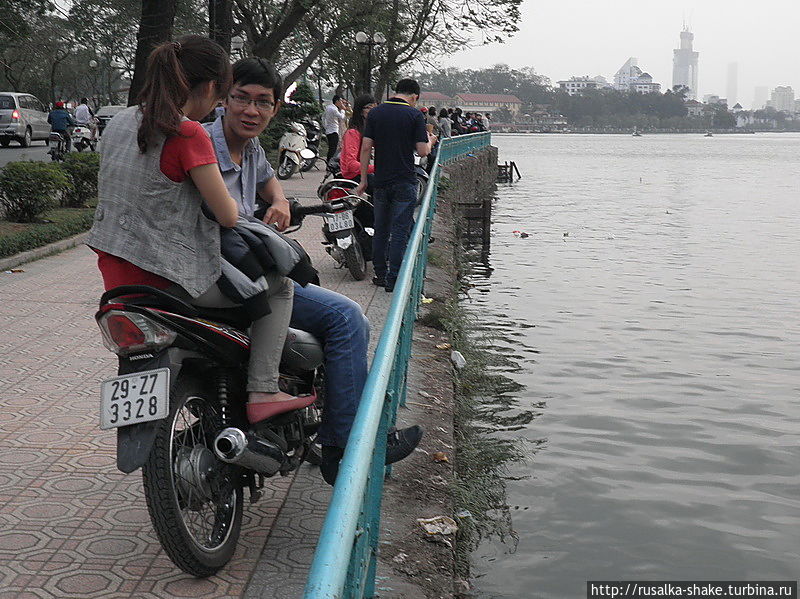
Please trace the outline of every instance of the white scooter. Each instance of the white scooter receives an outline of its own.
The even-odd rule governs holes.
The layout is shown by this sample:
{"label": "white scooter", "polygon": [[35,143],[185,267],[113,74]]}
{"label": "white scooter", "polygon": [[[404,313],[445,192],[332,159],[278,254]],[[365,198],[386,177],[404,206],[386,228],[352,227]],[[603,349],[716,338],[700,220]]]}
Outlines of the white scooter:
{"label": "white scooter", "polygon": [[91,129],[86,125],[80,124],[82,125],[76,125],[72,130],[71,135],[72,145],[76,151],[81,152],[86,148],[88,148],[94,152],[96,148],[97,140],[93,139]]}
{"label": "white scooter", "polygon": [[315,158],[316,154],[307,147],[307,140],[305,127],[301,124],[297,122],[289,122],[289,130],[284,133],[279,142],[278,149],[278,162],[277,175],[278,179],[284,180],[290,178],[305,162]]}

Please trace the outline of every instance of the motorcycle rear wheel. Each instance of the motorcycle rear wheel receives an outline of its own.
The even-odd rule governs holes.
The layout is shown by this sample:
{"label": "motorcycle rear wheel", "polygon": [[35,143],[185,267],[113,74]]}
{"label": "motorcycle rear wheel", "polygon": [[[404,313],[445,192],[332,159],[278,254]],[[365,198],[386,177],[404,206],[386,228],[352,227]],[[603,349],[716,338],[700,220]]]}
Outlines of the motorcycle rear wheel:
{"label": "motorcycle rear wheel", "polygon": [[315,166],[317,158],[316,157],[312,159],[303,159],[302,164],[300,168],[300,172],[307,172],[311,170]]}
{"label": "motorcycle rear wheel", "polygon": [[359,281],[364,279],[366,275],[366,262],[360,245],[357,240],[355,240],[349,247],[344,250],[345,262],[349,271],[355,280]]}
{"label": "motorcycle rear wheel", "polygon": [[219,407],[200,380],[183,375],[177,382],[170,398],[171,409],[168,417],[158,422],[154,444],[149,457],[142,469],[145,496],[152,523],[163,548],[175,565],[188,574],[202,578],[213,575],[228,563],[234,553],[240,532],[243,507],[243,492],[236,476],[237,469],[218,460],[213,453],[213,441],[221,426]]}
{"label": "motorcycle rear wheel", "polygon": [[289,158],[288,153],[284,152],[280,159],[276,174],[278,179],[285,180],[292,176],[297,168],[296,163]]}

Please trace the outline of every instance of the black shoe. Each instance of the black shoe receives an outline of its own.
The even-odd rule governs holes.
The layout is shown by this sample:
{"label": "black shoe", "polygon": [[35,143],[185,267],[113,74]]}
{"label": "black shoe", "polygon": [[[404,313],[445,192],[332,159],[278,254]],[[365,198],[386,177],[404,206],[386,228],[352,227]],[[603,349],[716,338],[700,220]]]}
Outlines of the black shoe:
{"label": "black shoe", "polygon": [[[387,435],[386,465],[395,463],[409,456],[418,445],[423,435],[423,430],[418,424],[407,428],[398,430],[393,428]],[[320,471],[323,478],[328,485],[334,485],[338,473],[340,462],[344,453],[344,449],[336,446],[322,446],[322,460],[320,466]]]}
{"label": "black shoe", "polygon": [[380,277],[376,276],[372,278],[372,283],[377,286],[380,287],[385,287],[385,280]]}
{"label": "black shoe", "polygon": [[392,464],[408,457],[418,445],[422,438],[423,434],[423,429],[418,425],[414,425],[406,428],[390,432],[387,437],[386,465]]}
{"label": "black shoe", "polygon": [[393,292],[395,286],[396,280],[391,280],[387,279],[384,288],[386,292]]}
{"label": "black shoe", "polygon": [[323,478],[329,485],[333,486],[335,482],[338,473],[339,465],[344,453],[344,449],[336,446],[322,446],[322,460],[320,466],[320,471]]}

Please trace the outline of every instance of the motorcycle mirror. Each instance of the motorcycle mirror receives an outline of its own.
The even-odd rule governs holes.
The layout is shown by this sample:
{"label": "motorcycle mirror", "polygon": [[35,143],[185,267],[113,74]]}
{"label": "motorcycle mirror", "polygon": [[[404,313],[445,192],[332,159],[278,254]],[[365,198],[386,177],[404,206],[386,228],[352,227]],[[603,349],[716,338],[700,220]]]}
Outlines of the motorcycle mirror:
{"label": "motorcycle mirror", "polygon": [[303,159],[308,160],[314,159],[317,155],[311,150],[306,148],[300,151],[300,155]]}

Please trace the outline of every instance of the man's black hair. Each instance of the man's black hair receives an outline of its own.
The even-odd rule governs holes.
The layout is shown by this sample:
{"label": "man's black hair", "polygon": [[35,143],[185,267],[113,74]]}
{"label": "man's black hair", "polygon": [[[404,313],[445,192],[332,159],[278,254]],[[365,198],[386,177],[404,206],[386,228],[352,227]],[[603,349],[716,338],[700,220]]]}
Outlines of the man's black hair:
{"label": "man's black hair", "polygon": [[334,95],[332,98],[332,103],[334,104],[341,99],[341,96],[337,95]]}
{"label": "man's black hair", "polygon": [[81,98],[80,103],[83,104],[88,104],[88,99],[84,97],[85,98]]}
{"label": "man's black hair", "polygon": [[420,95],[421,91],[419,83],[415,79],[405,78],[407,79],[402,79],[396,84],[395,88],[395,92],[402,94],[415,95]]}
{"label": "man's black hair", "polygon": [[233,66],[233,84],[241,86],[253,84],[262,86],[273,91],[273,97],[277,101],[282,99],[283,89],[283,82],[280,75],[272,63],[262,58],[256,57],[238,60]]}

